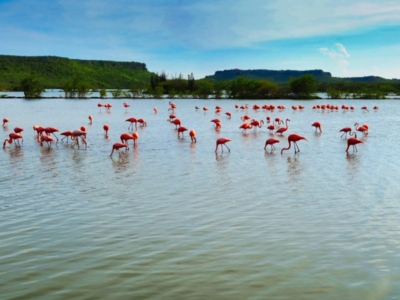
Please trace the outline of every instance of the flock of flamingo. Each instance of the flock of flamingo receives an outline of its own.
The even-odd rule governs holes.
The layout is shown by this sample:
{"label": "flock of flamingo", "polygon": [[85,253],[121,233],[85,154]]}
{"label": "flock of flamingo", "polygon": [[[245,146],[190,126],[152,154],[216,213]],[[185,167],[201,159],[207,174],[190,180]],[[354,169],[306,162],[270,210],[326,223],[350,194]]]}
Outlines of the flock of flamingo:
{"label": "flock of flamingo", "polygon": [[[113,143],[110,158],[115,151],[125,148],[129,151],[129,140],[133,141],[134,148],[139,137],[137,130],[138,124],[143,127],[147,126],[147,122],[142,118],[132,117],[124,120],[130,123],[128,130],[133,133],[121,133],[120,138],[121,142]],[[357,138],[356,130],[367,137],[369,128],[368,124],[359,125],[355,123],[355,130],[353,133],[351,127],[345,127],[338,131],[342,133],[341,138],[348,135],[346,152],[348,152],[350,147],[353,147],[353,152],[357,150],[356,145],[364,142]],[[36,139],[42,147],[45,142],[49,148],[52,143],[58,143],[59,140],[55,133],[60,131],[54,127],[45,127],[34,125],[33,128],[36,133]],[[193,144],[197,142],[195,129],[190,130],[182,125],[181,120],[176,116],[174,111],[177,107],[176,103],[170,102],[168,110],[170,113],[168,120],[172,124],[174,124],[178,134],[178,138],[183,138],[184,131],[189,131],[189,135]],[[63,136],[61,142],[69,138],[73,141],[71,148],[80,147],[79,140],[87,147],[86,138],[87,134],[85,126],[81,126],[79,130],[70,130],[59,133]],[[268,115],[266,118],[267,128],[271,134],[283,135],[289,128],[288,123],[290,119],[284,121],[277,117],[273,121]],[[251,118],[248,114],[241,117],[243,123],[238,127],[244,132],[253,128],[261,128],[265,121]],[[7,142],[12,145],[13,141],[16,147],[20,147],[23,142],[23,137],[21,133],[24,129],[20,127],[15,127],[13,132],[2,142],[5,149]],[[281,154],[293,146],[295,155],[300,151],[297,142],[308,139],[298,134],[293,133],[288,136],[288,147],[281,149]],[[261,109],[272,112],[276,109],[283,110],[286,108],[282,105],[277,106],[271,105],[266,105],[260,106],[255,104],[252,108],[256,111]],[[216,144],[215,153],[220,146],[222,153],[224,145],[230,152],[230,148],[225,144],[231,141],[231,138],[221,137],[216,140]],[[339,110],[338,106],[327,104],[322,105],[314,105],[312,110]],[[269,144],[271,151],[276,149],[274,145],[280,141],[274,138],[270,138],[265,141],[264,150],[266,150]],[[222,128],[222,123],[220,119],[216,118],[209,121],[215,124],[215,128],[218,132]],[[314,122],[311,126],[315,127],[316,132],[322,133],[321,122]],[[97,103],[100,110],[103,106],[108,113],[113,106],[110,104],[105,104]],[[235,104],[236,109],[246,110],[249,109],[249,104],[240,106]],[[103,127],[105,133],[105,137],[108,138],[109,125],[105,124]],[[354,106],[347,106],[343,104],[341,109],[346,110],[354,110]],[[292,106],[292,110],[301,110],[305,107],[300,105],[298,106]],[[219,115],[222,111],[221,106],[216,106],[215,113]],[[4,117],[2,126],[6,127],[10,121]],[[233,115],[229,112],[224,112],[229,120]],[[131,106],[127,103],[122,103],[126,110]],[[368,107],[363,106],[361,110],[368,111]],[[90,114],[89,119],[91,125],[93,118]],[[157,108],[154,108],[154,114],[158,113]],[[203,107],[204,112],[208,110],[208,107]],[[374,110],[380,109],[375,105]],[[196,111],[201,108],[195,106]]]}

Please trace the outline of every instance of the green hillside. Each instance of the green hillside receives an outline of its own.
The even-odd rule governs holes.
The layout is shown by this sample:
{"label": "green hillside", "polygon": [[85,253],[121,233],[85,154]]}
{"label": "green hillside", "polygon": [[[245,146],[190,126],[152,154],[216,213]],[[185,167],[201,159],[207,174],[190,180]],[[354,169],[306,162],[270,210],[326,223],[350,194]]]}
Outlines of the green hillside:
{"label": "green hillside", "polygon": [[18,56],[0,55],[0,89],[6,89],[10,90],[18,87],[23,79],[32,76],[36,78],[47,88],[61,88],[68,80],[76,78],[80,81],[85,82],[92,88],[130,88],[133,86],[147,85],[150,79],[151,74],[147,69],[145,63],[133,62],[124,62],[93,60],[86,60],[72,59],[53,56]]}
{"label": "green hillside", "polygon": [[216,71],[214,75],[206,76],[206,78],[218,81],[232,80],[243,76],[250,79],[256,79],[258,80],[263,79],[280,84],[285,84],[289,82],[291,78],[298,78],[304,75],[309,74],[313,75],[318,82],[334,83],[343,82],[372,83],[391,83],[400,82],[398,79],[387,79],[375,76],[357,77],[342,78],[336,77],[332,77],[331,73],[320,70],[307,70],[303,71],[289,70],[266,70],[262,69],[256,70],[250,70],[232,69],[230,70]]}

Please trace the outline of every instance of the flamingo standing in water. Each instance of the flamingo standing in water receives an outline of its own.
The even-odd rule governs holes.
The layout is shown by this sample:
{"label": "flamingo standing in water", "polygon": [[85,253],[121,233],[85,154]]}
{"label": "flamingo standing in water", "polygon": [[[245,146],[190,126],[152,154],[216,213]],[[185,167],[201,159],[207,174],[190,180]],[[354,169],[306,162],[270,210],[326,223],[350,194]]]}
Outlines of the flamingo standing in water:
{"label": "flamingo standing in water", "polygon": [[109,125],[105,124],[103,127],[103,128],[105,132],[105,138],[108,138]]}
{"label": "flamingo standing in water", "polygon": [[255,119],[252,119],[251,123],[250,121],[250,125],[254,127],[256,129],[257,127],[260,128],[263,126],[261,125],[265,123],[264,122],[263,120],[259,121]]}
{"label": "flamingo standing in water", "polygon": [[158,111],[157,107],[154,107],[153,109],[155,114],[159,113],[158,112]]}
{"label": "flamingo standing in water", "polygon": [[119,149],[123,148],[127,148],[128,146],[126,144],[122,143],[115,143],[114,145],[113,143],[112,149],[112,153],[111,151],[110,157],[111,157],[114,151],[114,150],[119,151]]}
{"label": "flamingo standing in water", "polygon": [[137,121],[141,126],[142,127],[147,126],[147,122],[142,118],[138,119]]}
{"label": "flamingo standing in water", "polygon": [[4,143],[3,144],[3,148],[5,148],[7,141],[10,144],[14,141],[16,147],[18,147],[20,146],[19,141],[19,139],[21,139],[23,143],[23,137],[22,135],[18,133],[13,132],[9,134],[9,139],[5,139]]}
{"label": "flamingo standing in water", "polygon": [[56,139],[58,144],[58,138],[55,134],[55,132],[59,132],[59,130],[57,128],[53,127],[46,127],[44,130],[44,132],[48,135],[53,134],[53,135]]}
{"label": "flamingo standing in water", "polygon": [[50,148],[52,142],[54,142],[54,139],[50,136],[46,135],[42,135],[40,139],[40,145],[43,146],[43,142],[46,142],[49,148]]}
{"label": "flamingo standing in water", "polygon": [[130,108],[130,105],[124,102],[123,105],[126,109],[126,113],[129,106]]}
{"label": "flamingo standing in water", "polygon": [[223,145],[227,148],[230,153],[230,150],[228,146],[227,147],[226,143],[231,141],[231,139],[222,137],[223,138],[218,138],[216,141],[216,147],[215,152],[217,152],[219,145],[221,145],[222,153],[223,151]]}
{"label": "flamingo standing in water", "polygon": [[314,126],[315,127],[315,131],[316,133],[319,128],[320,133],[322,133],[321,126],[320,122],[315,122],[310,126]]}
{"label": "flamingo standing in water", "polygon": [[128,128],[129,131],[132,126],[132,131],[133,129],[133,123],[135,123],[135,128],[137,131],[137,119],[134,117],[133,117],[126,119],[125,122],[130,122],[130,124]]}
{"label": "flamingo standing in water", "polygon": [[133,135],[132,135],[128,133],[124,133],[120,135],[120,138],[121,142],[127,145],[127,149],[129,150],[129,145],[128,141],[130,140],[134,140]]}
{"label": "flamingo standing in water", "polygon": [[75,130],[72,132],[71,139],[75,141],[71,148],[74,148],[75,145],[77,145],[79,150],[79,140],[77,139],[81,138],[81,140],[85,145],[85,149],[87,148],[86,135],[86,131],[79,130]]}
{"label": "flamingo standing in water", "polygon": [[189,133],[189,135],[191,139],[191,141],[195,143],[197,142],[196,138],[196,134],[194,129],[192,129]]}
{"label": "flamingo standing in water", "polygon": [[61,133],[59,134],[63,136],[65,136],[61,139],[62,143],[64,139],[67,138],[67,144],[68,142],[68,138],[72,136],[72,131],[66,131]]}
{"label": "flamingo standing in water", "polygon": [[6,125],[9,121],[9,119],[7,118],[3,118],[3,122],[2,127],[5,127]]}
{"label": "flamingo standing in water", "polygon": [[275,143],[279,143],[280,141],[278,139],[270,138],[271,139],[267,139],[265,143],[264,150],[266,150],[266,147],[269,145],[271,145],[271,151],[274,150],[275,150],[275,146],[274,145]]}
{"label": "flamingo standing in water", "polygon": [[178,140],[181,134],[182,138],[183,138],[183,134],[185,131],[189,131],[188,130],[186,127],[182,126],[181,125],[178,129]]}
{"label": "flamingo standing in water", "polygon": [[98,103],[97,105],[99,108],[101,112],[101,107],[105,106],[104,105],[100,103]]}
{"label": "flamingo standing in water", "polygon": [[295,144],[294,145],[295,154],[299,152],[300,152],[300,150],[297,144],[298,141],[303,140],[307,140],[306,138],[297,134],[291,134],[288,136],[288,140],[289,144],[287,148],[283,148],[281,151],[281,154],[283,154],[283,151],[288,150],[291,148],[291,143]]}
{"label": "flamingo standing in water", "polygon": [[14,130],[15,133],[22,133],[20,132],[24,131],[22,127],[15,127]]}
{"label": "flamingo standing in water", "polygon": [[231,117],[231,113],[229,112],[224,113],[227,115],[230,120]]}
{"label": "flamingo standing in water", "polygon": [[240,127],[239,128],[239,129],[243,129],[242,133],[245,133],[247,129],[250,129],[254,126],[250,125],[247,121],[244,121]]}
{"label": "flamingo standing in water", "polygon": [[277,134],[279,134],[284,135],[282,134],[288,130],[288,121],[290,121],[290,119],[286,119],[286,127],[282,127],[277,130],[276,133]]}
{"label": "flamingo standing in water", "polygon": [[[355,126],[354,124],[356,131],[362,132],[364,136],[367,136],[368,134],[368,129],[368,125],[367,124],[363,125],[363,126],[359,126],[359,123],[355,123]],[[367,125],[366,127],[365,125],[366,125]]]}
{"label": "flamingo standing in water", "polygon": [[347,136],[348,132],[351,136],[352,128],[350,127],[346,127],[342,128],[339,132],[343,132],[343,135],[342,133],[341,138],[342,138],[344,134],[347,139]]}
{"label": "flamingo standing in water", "polygon": [[181,126],[181,120],[177,118],[176,117],[173,121],[169,121],[172,123],[177,126],[175,127],[177,128]]}
{"label": "flamingo standing in water", "polygon": [[368,107],[367,106],[363,106],[361,109],[365,111],[369,112]]}
{"label": "flamingo standing in water", "polygon": [[346,152],[348,152],[350,146],[354,147],[353,148],[353,153],[355,149],[356,152],[358,152],[356,146],[357,144],[362,143],[363,143],[363,142],[355,137],[355,138],[352,137],[347,140],[347,145]]}
{"label": "flamingo standing in water", "polygon": [[272,124],[268,126],[267,127],[267,128],[270,132],[271,133],[273,134],[274,129],[275,131],[275,127],[274,123],[275,123],[273,120],[273,124]]}
{"label": "flamingo standing in water", "polygon": [[90,122],[89,124],[91,125],[92,123],[93,118],[92,115],[89,115],[88,118]]}

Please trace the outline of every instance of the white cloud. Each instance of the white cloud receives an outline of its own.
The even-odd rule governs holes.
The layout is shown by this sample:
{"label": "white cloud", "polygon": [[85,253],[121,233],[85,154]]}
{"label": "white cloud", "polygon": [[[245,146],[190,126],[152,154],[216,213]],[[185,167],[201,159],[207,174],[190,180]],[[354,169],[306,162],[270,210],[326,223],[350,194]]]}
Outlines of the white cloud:
{"label": "white cloud", "polygon": [[338,64],[338,66],[342,72],[346,75],[349,75],[349,72],[347,68],[349,64],[349,60],[350,56],[346,49],[342,44],[338,43],[335,44],[335,45],[337,49],[329,49],[324,47],[319,49],[321,53],[328,56],[334,61]]}

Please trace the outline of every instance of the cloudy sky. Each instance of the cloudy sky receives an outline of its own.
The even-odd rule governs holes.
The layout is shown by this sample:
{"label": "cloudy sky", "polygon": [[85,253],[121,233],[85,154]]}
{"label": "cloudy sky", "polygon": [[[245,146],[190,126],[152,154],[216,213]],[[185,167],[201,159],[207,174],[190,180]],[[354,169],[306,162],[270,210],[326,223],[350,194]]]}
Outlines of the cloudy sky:
{"label": "cloudy sky", "polygon": [[194,73],[196,79],[213,74],[218,70],[238,68],[243,69],[301,70],[322,69],[340,77],[376,75],[387,78],[400,78],[400,1],[394,0],[220,0],[0,0],[0,54],[15,55],[51,55],[71,58],[144,62],[150,71],[167,73],[173,75]]}

